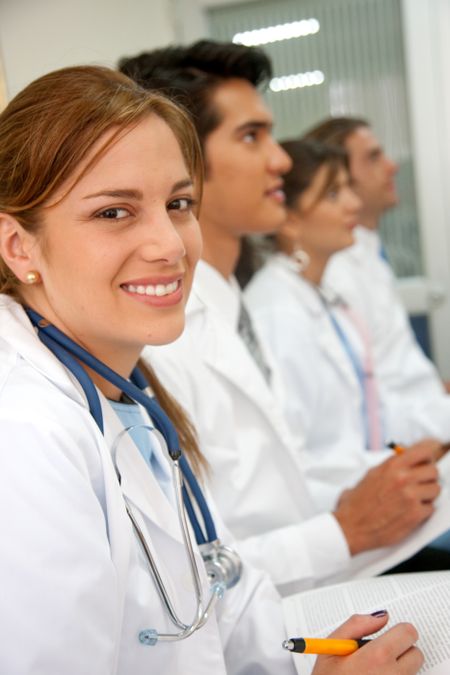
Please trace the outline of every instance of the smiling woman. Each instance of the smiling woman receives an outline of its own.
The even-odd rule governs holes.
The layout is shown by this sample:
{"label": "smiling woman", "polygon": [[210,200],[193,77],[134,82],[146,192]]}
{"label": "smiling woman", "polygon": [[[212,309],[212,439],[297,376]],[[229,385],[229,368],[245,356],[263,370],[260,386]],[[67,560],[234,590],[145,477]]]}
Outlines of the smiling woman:
{"label": "smiling woman", "polygon": [[[68,68],[45,76],[34,82],[11,101],[0,120],[0,222],[1,226],[0,291],[32,307],[123,375],[137,360],[140,346],[148,342],[157,343],[170,336],[157,335],[142,317],[133,316],[131,307],[125,307],[125,293],[117,276],[138,265],[162,277],[177,275],[186,267],[182,299],[180,292],[172,318],[172,340],[182,329],[185,303],[199,246],[194,204],[201,190],[202,162],[196,135],[186,115],[164,97],[148,94],[119,73],[100,68]],[[179,434],[197,463],[200,457],[193,433],[176,403],[170,398],[150,371],[150,383],[179,426]],[[167,261],[164,257],[175,240],[182,251],[184,232],[191,243],[192,255]],[[102,379],[101,386],[108,397],[117,398],[120,393]],[[162,175],[157,151],[165,153],[169,152],[166,172]],[[139,236],[147,227],[154,244],[152,252],[147,250],[150,244]],[[129,328],[129,335],[115,336],[114,325]],[[29,286],[29,270],[38,275],[40,283]],[[162,231],[166,234],[158,251],[155,243]],[[161,258],[158,263],[144,258],[148,254]],[[158,178],[159,182],[152,192],[151,183]],[[93,380],[99,384],[99,377],[93,373]]]}
{"label": "smiling woman", "polygon": [[[193,210],[194,192],[192,181],[186,178],[187,170],[176,138],[164,120],[152,114],[136,125],[121,132],[110,131],[95,144],[82,163],[77,178],[68,177],[44,205],[45,215],[36,235],[16,227],[12,218],[4,228],[4,259],[20,280],[30,268],[39,272],[42,282],[19,289],[23,300],[63,331],[124,376],[128,376],[145,344],[165,343],[178,337],[184,325],[184,307],[200,251],[200,233]],[[113,136],[113,142],[99,158],[98,153]],[[142,294],[140,290],[156,288],[157,294]],[[162,155],[165,159],[162,169],[159,159]],[[164,320],[157,320],[165,308]],[[115,397],[112,389],[108,397]]]}
{"label": "smiling woman", "polygon": [[[226,589],[238,583],[241,573],[239,557],[220,543],[208,507],[193,473],[203,462],[188,419],[149,369],[137,368],[142,347],[172,341],[183,331],[185,306],[202,245],[196,215],[201,186],[202,167],[197,137],[186,114],[162,96],[146,92],[123,75],[102,68],[82,67],[56,71],[32,83],[11,102],[0,117],[0,436],[9,450],[0,454],[0,490],[14,512],[14,527],[4,512],[0,516],[0,533],[9,546],[0,562],[0,577],[6,580],[0,622],[7,634],[0,658],[0,672],[76,674],[94,669],[97,675],[158,672],[238,673],[248,657],[226,670],[225,664],[236,649],[241,654],[240,634],[257,634],[251,662],[262,659],[273,672],[293,673],[291,659],[278,648],[283,636],[280,606],[269,629],[278,633],[270,659],[262,647],[268,632],[258,617],[267,602],[273,615],[274,589],[258,572],[247,571],[238,595],[225,596],[227,623],[227,655],[223,648],[213,608]],[[197,540],[208,549],[201,557],[187,524],[183,504],[181,471],[191,490],[186,502]],[[20,648],[23,633],[30,620],[35,628],[25,650]],[[246,606],[253,595],[258,611]],[[203,523],[192,507],[196,500]]]}

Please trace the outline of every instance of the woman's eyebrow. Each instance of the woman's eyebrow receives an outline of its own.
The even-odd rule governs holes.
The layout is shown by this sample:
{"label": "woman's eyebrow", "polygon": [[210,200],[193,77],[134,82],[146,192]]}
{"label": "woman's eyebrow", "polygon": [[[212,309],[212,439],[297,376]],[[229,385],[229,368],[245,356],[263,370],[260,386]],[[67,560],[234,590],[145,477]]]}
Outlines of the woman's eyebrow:
{"label": "woman's eyebrow", "polygon": [[[123,198],[139,200],[143,200],[143,194],[142,190],[113,188],[114,189],[104,189],[86,196],[82,199],[90,199],[100,197],[102,196],[118,198]],[[186,178],[174,183],[171,189],[171,192],[175,192],[186,187],[190,187],[194,184],[190,178]]]}
{"label": "woman's eyebrow", "polygon": [[188,187],[192,187],[193,183],[192,179],[188,178],[186,178],[175,183],[172,187],[172,192],[177,192],[175,191]]}
{"label": "woman's eyebrow", "polygon": [[84,199],[88,199],[95,198],[101,196],[115,197],[122,198],[129,198],[139,200],[143,200],[143,194],[140,190],[126,189],[104,189],[92,194],[85,196]]}

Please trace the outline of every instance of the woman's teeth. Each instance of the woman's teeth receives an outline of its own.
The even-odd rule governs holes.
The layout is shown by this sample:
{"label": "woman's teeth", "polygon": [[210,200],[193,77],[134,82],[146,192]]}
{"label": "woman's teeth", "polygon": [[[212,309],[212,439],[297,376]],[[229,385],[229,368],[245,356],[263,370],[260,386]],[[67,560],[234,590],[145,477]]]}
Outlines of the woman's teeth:
{"label": "woman's teeth", "polygon": [[177,290],[178,286],[178,280],[168,284],[146,285],[124,285],[125,290],[131,293],[135,293],[141,295],[156,296],[161,297],[173,293]]}

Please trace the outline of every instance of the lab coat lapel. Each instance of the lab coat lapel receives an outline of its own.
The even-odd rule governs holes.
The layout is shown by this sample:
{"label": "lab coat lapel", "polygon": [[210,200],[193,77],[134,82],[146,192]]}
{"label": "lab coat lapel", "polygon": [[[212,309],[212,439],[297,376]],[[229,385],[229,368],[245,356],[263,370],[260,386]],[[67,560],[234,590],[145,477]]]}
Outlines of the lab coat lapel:
{"label": "lab coat lapel", "polygon": [[319,328],[318,343],[327,359],[332,363],[336,370],[340,372],[345,381],[351,389],[359,390],[359,386],[357,378],[351,363],[340,342],[338,337],[333,334],[334,329],[330,326],[325,325],[329,321],[325,321],[328,317],[324,317],[322,322],[323,328]]}
{"label": "lab coat lapel", "polygon": [[[105,442],[105,438],[95,423],[93,423],[93,429],[99,447],[104,479],[105,493],[106,522],[107,532],[111,553],[111,558],[117,573],[117,591],[119,616],[123,617],[128,583],[131,551],[133,539],[132,527],[126,512],[123,498],[111,460],[109,447]],[[115,663],[118,663],[120,648],[119,640],[115,648]]]}
{"label": "lab coat lapel", "polygon": [[[272,371],[273,383],[269,388],[257,365],[246,351],[246,347],[233,330],[227,331],[222,321],[214,322],[211,318],[211,325],[208,321],[208,329],[211,339],[208,340],[208,346],[203,353],[203,359],[208,366],[217,372],[245,397],[250,400],[252,405],[257,407],[265,421],[273,430],[274,436],[277,440],[274,447],[278,453],[282,453],[279,470],[285,474],[287,483],[291,486],[292,492],[297,495],[296,500],[302,502],[301,508],[303,513],[312,515],[315,511],[309,494],[299,477],[299,472],[303,472],[302,453],[298,451],[303,439],[292,437],[275,394],[276,389],[280,384],[274,367]],[[214,341],[211,334],[214,333]]]}
{"label": "lab coat lapel", "polygon": [[[218,282],[208,265],[202,262],[197,269],[193,290],[188,305],[188,312],[191,319],[197,315],[205,320],[202,324],[202,332],[206,336],[204,341],[201,333],[195,336],[201,342],[194,347],[200,348],[204,362],[212,369],[238,389],[251,397],[258,406],[263,406],[266,411],[268,404],[272,397],[263,375],[253,358],[249,353],[247,347],[237,333],[230,316],[222,311],[223,290],[220,285],[227,283],[222,280]],[[235,301],[238,305],[239,300],[236,296]],[[225,292],[235,293],[230,289]]]}
{"label": "lab coat lapel", "polygon": [[29,363],[48,380],[52,382],[67,396],[84,406],[86,399],[79,384],[73,376],[44,344],[40,341],[36,331],[32,325],[22,306],[6,295],[0,295],[0,304],[1,322],[6,334],[14,335],[14,347],[23,359]]}
{"label": "lab coat lapel", "polygon": [[[189,319],[191,327],[191,339],[195,339],[196,343],[192,348],[199,351],[206,366],[217,373],[226,382],[228,387],[234,388],[258,410],[268,426],[272,429],[278,450],[287,454],[279,464],[295,494],[302,490],[298,481],[298,472],[302,470],[302,457],[299,449],[303,439],[293,439],[283,414],[278,400],[282,400],[283,391],[276,367],[268,354],[264,352],[268,364],[272,369],[271,387],[269,387],[252,356],[249,354],[246,346],[237,333],[235,327],[225,319],[221,312],[220,302],[215,293],[214,283],[210,284],[200,268],[188,306]],[[312,509],[308,496],[305,491],[305,510]]]}
{"label": "lab coat lapel", "polygon": [[355,371],[348,355],[336,331],[326,310],[321,308],[320,313],[317,317],[317,323],[318,327],[317,332],[318,338],[318,342],[326,358],[331,362],[333,366],[341,375],[343,379],[351,389],[359,392],[359,383]]}
{"label": "lab coat lapel", "polygon": [[[206,287],[197,285],[195,294],[190,298],[189,314],[198,313],[202,318],[202,331],[194,334],[199,343],[196,348],[201,349],[202,359],[207,367],[219,374],[222,378],[256,406],[290,455],[296,466],[300,465],[300,456],[294,443],[275,397],[283,395],[278,390],[280,383],[275,365],[265,351],[265,357],[272,370],[271,387],[267,385],[263,375],[234,328],[224,320],[217,305],[217,301]],[[201,335],[204,331],[207,339],[202,342]],[[286,473],[290,472],[288,464]]]}
{"label": "lab coat lapel", "polygon": [[[210,337],[206,343],[203,357],[206,364],[215,371],[258,406],[269,422],[277,428],[269,411],[273,410],[273,394],[259,368],[243,342],[232,327],[227,325],[214,311],[208,311],[208,330]],[[265,355],[270,367],[270,359]]]}
{"label": "lab coat lapel", "polygon": [[[116,456],[117,465],[121,475],[121,488],[124,495],[142,514],[175,539],[181,542],[181,534],[178,521],[178,517],[175,508],[169,501],[138,449],[127,433],[121,439],[119,449]],[[123,430],[123,426],[113,409],[104,397],[101,396],[102,410],[104,418],[105,438],[108,447],[112,450],[118,435]]]}
{"label": "lab coat lapel", "polygon": [[359,390],[359,384],[351,363],[338,337],[317,290],[305,281],[306,280],[295,278],[290,274],[290,281],[295,289],[298,300],[304,307],[310,316],[311,320],[315,326],[315,332],[317,336],[317,342],[325,357],[341,375],[344,380],[352,390]]}

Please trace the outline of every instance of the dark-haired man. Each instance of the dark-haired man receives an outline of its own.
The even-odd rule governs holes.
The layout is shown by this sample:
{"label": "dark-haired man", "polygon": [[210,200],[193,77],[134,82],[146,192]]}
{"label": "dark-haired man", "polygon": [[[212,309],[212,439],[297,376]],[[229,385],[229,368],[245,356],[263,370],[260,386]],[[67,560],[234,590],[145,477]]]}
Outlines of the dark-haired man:
{"label": "dark-haired man", "polygon": [[361,224],[356,230],[356,245],[334,256],[326,272],[326,282],[348,301],[365,319],[371,331],[377,372],[384,391],[385,426],[387,435],[403,443],[412,443],[425,436],[433,436],[446,445],[450,440],[450,398],[446,393],[434,366],[420,348],[411,329],[406,311],[396,291],[395,278],[390,266],[383,255],[378,229],[381,216],[399,202],[394,182],[398,167],[387,155],[368,122],[363,119],[350,117],[327,118],[308,132],[307,136],[326,143],[344,148],[348,154],[353,187],[362,201]]}
{"label": "dark-haired man", "polygon": [[[356,488],[344,494],[334,513],[318,514],[306,487],[302,469],[302,439],[291,437],[277,401],[282,394],[274,366],[255,335],[233,274],[244,234],[273,232],[285,219],[282,175],[291,167],[289,159],[272,137],[272,117],[256,87],[271,76],[270,62],[262,52],[242,46],[204,41],[188,47],[167,48],[120,62],[122,70],[150,88],[157,88],[175,97],[190,110],[204,150],[206,174],[200,220],[204,241],[203,261],[199,264],[188,308],[186,331],[175,344],[146,351],[146,356],[170,390],[192,415],[204,453],[210,463],[210,484],[221,513],[243,551],[255,565],[266,569],[284,593],[351,569],[351,555],[400,540],[430,516],[439,487],[433,478],[425,484],[425,474],[430,478],[430,471],[419,464],[431,460],[432,449],[420,447],[373,470]],[[364,565],[356,555],[354,565]],[[405,482],[400,487],[399,471]]]}

